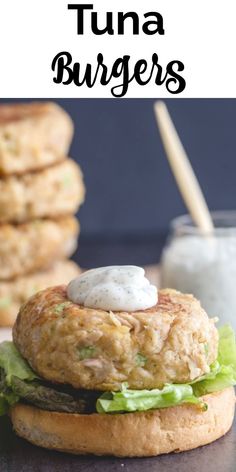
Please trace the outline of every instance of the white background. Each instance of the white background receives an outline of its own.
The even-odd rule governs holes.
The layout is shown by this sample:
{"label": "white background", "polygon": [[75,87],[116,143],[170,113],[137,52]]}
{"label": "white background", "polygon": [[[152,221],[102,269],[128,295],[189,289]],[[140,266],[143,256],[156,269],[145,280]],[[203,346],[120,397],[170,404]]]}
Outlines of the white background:
{"label": "white background", "polygon": [[[73,84],[67,86],[55,84],[53,80],[54,74],[51,69],[51,63],[55,55],[61,51],[71,52],[74,61],[80,62],[83,68],[89,61],[96,65],[96,57],[99,52],[103,53],[105,63],[111,66],[116,59],[126,54],[131,54],[133,64],[139,59],[144,58],[150,61],[154,51],[158,54],[160,64],[165,68],[169,61],[178,59],[184,63],[186,69],[182,72],[187,83],[185,91],[178,95],[171,95],[164,86],[156,86],[153,80],[147,86],[139,86],[133,81],[130,85],[126,97],[236,97],[236,63],[235,56],[236,34],[235,20],[236,16],[236,0],[165,0],[148,0],[144,2],[139,0],[100,0],[76,2],[76,0],[0,0],[0,52],[1,56],[0,97],[111,97],[110,87],[121,82],[121,79],[115,79],[112,84],[105,87],[98,84],[90,90],[85,85],[77,87]],[[139,13],[142,25],[142,14],[151,11],[159,11],[164,19],[165,35],[146,36],[142,31],[139,36],[133,36],[129,30],[124,36],[110,35],[96,36],[90,32],[89,24],[90,14],[86,14],[85,35],[77,36],[76,19],[76,12],[67,10],[67,3],[93,3],[95,11],[100,11],[99,24],[104,25],[106,11],[114,11],[114,28],[116,24],[116,10],[125,12],[133,10]]]}

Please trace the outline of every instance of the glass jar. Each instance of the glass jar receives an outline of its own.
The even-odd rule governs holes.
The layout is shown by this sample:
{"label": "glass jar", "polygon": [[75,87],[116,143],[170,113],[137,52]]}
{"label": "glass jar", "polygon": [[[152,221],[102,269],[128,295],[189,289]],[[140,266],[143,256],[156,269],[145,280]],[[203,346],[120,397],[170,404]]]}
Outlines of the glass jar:
{"label": "glass jar", "polygon": [[190,217],[186,215],[174,219],[171,224],[171,233],[168,239],[167,244],[163,251],[161,261],[161,286],[176,289],[185,293],[191,293],[198,298],[210,317],[218,316],[220,324],[228,322],[236,329],[236,211],[221,211],[211,213],[215,229],[214,234],[210,235],[203,235],[193,223]]}

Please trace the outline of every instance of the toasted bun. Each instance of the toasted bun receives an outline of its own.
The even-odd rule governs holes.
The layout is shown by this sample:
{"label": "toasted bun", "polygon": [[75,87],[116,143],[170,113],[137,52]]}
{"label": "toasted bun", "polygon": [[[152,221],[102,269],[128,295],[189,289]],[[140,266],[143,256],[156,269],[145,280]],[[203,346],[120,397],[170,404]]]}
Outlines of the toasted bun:
{"label": "toasted bun", "polygon": [[46,411],[30,406],[19,404],[11,408],[10,416],[16,433],[34,444],[43,447],[78,454],[85,454],[90,453],[98,455],[131,456],[154,456],[159,454],[189,450],[212,442],[228,432],[233,422],[235,406],[235,398],[234,389],[230,387],[220,392],[203,396],[208,405],[208,410],[204,412],[195,406],[188,404],[175,407],[144,412],[108,415],[102,414],[95,414],[87,415],[59,413]]}

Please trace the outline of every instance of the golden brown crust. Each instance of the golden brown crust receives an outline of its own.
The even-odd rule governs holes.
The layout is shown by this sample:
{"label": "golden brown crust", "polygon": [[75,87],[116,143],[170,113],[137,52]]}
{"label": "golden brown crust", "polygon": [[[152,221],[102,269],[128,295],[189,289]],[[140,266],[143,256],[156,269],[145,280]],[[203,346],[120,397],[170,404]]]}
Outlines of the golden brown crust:
{"label": "golden brown crust", "polygon": [[55,260],[69,256],[73,253],[76,247],[79,228],[77,220],[72,217],[65,217],[52,220],[34,220],[28,223],[18,225],[4,224],[0,225],[0,280],[8,280],[18,276],[39,270],[49,267]]}
{"label": "golden brown crust", "polygon": [[50,412],[38,409],[34,407],[18,404],[12,408],[10,414],[14,429],[18,435],[39,446],[51,449],[59,450],[77,454],[88,454],[124,456],[152,456],[172,452],[179,452],[195,448],[213,442],[228,432],[233,422],[235,407],[235,399],[234,388],[230,388],[203,397],[208,406],[208,410],[204,412],[192,405],[188,404],[175,407],[150,411],[124,414],[106,415],[99,414],[85,415]]}
{"label": "golden brown crust", "polygon": [[16,317],[21,305],[31,296],[38,291],[57,284],[65,284],[79,275],[81,271],[78,265],[72,261],[63,260],[57,262],[51,267],[44,271],[35,272],[9,281],[0,282],[0,327],[14,326],[13,325],[16,319]]}
{"label": "golden brown crust", "polygon": [[0,125],[2,126],[10,123],[12,124],[16,124],[20,121],[22,121],[44,117],[47,113],[51,112],[52,107],[57,107],[57,105],[52,103],[42,102],[33,102],[31,103],[22,103],[4,104],[0,106]]}
{"label": "golden brown crust", "polygon": [[55,218],[59,216],[76,213],[80,205],[83,203],[85,191],[82,174],[79,166],[72,159],[66,159],[61,163],[33,173],[28,173],[18,176],[9,176],[4,178],[0,178],[0,223],[12,222],[17,223],[28,221],[37,218],[41,218],[50,217]]}
{"label": "golden brown crust", "polygon": [[0,105],[0,175],[7,175],[17,173],[22,173],[42,168],[43,167],[61,161],[68,152],[73,133],[73,124],[71,119],[65,111],[55,103],[45,102],[5,105]]}
{"label": "golden brown crust", "polygon": [[[14,341],[22,355],[29,361],[35,371],[48,380],[61,383],[68,383],[77,388],[101,390],[120,390],[122,382],[128,382],[131,389],[158,388],[167,383],[183,383],[188,382],[208,372],[210,364],[217,358],[218,334],[213,321],[209,319],[197,300],[192,295],[185,295],[170,289],[160,291],[158,303],[154,308],[132,313],[120,312],[110,312],[80,306],[69,301],[67,297],[66,287],[52,287],[33,296],[21,309],[14,330]],[[32,332],[33,343],[28,339],[27,332]]]}

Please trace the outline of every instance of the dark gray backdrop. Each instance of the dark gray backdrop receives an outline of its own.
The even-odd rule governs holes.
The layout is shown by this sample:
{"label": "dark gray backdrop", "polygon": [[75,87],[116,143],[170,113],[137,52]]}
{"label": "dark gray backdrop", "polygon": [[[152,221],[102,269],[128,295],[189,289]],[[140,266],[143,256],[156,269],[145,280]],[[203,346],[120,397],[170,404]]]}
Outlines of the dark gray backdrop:
{"label": "dark gray backdrop", "polygon": [[[84,265],[90,266],[95,256],[98,263],[147,263],[158,260],[169,222],[174,217],[183,213],[185,209],[170,171],[160,140],[153,114],[153,100],[139,99],[110,100],[96,99],[85,100],[73,99],[57,100],[71,115],[75,123],[75,135],[70,154],[82,167],[87,189],[86,201],[79,213],[82,229],[80,250],[78,254],[80,262]],[[236,186],[235,182],[236,168],[236,100],[196,100],[173,99],[166,101],[203,189],[209,205],[211,209],[235,208]]]}

